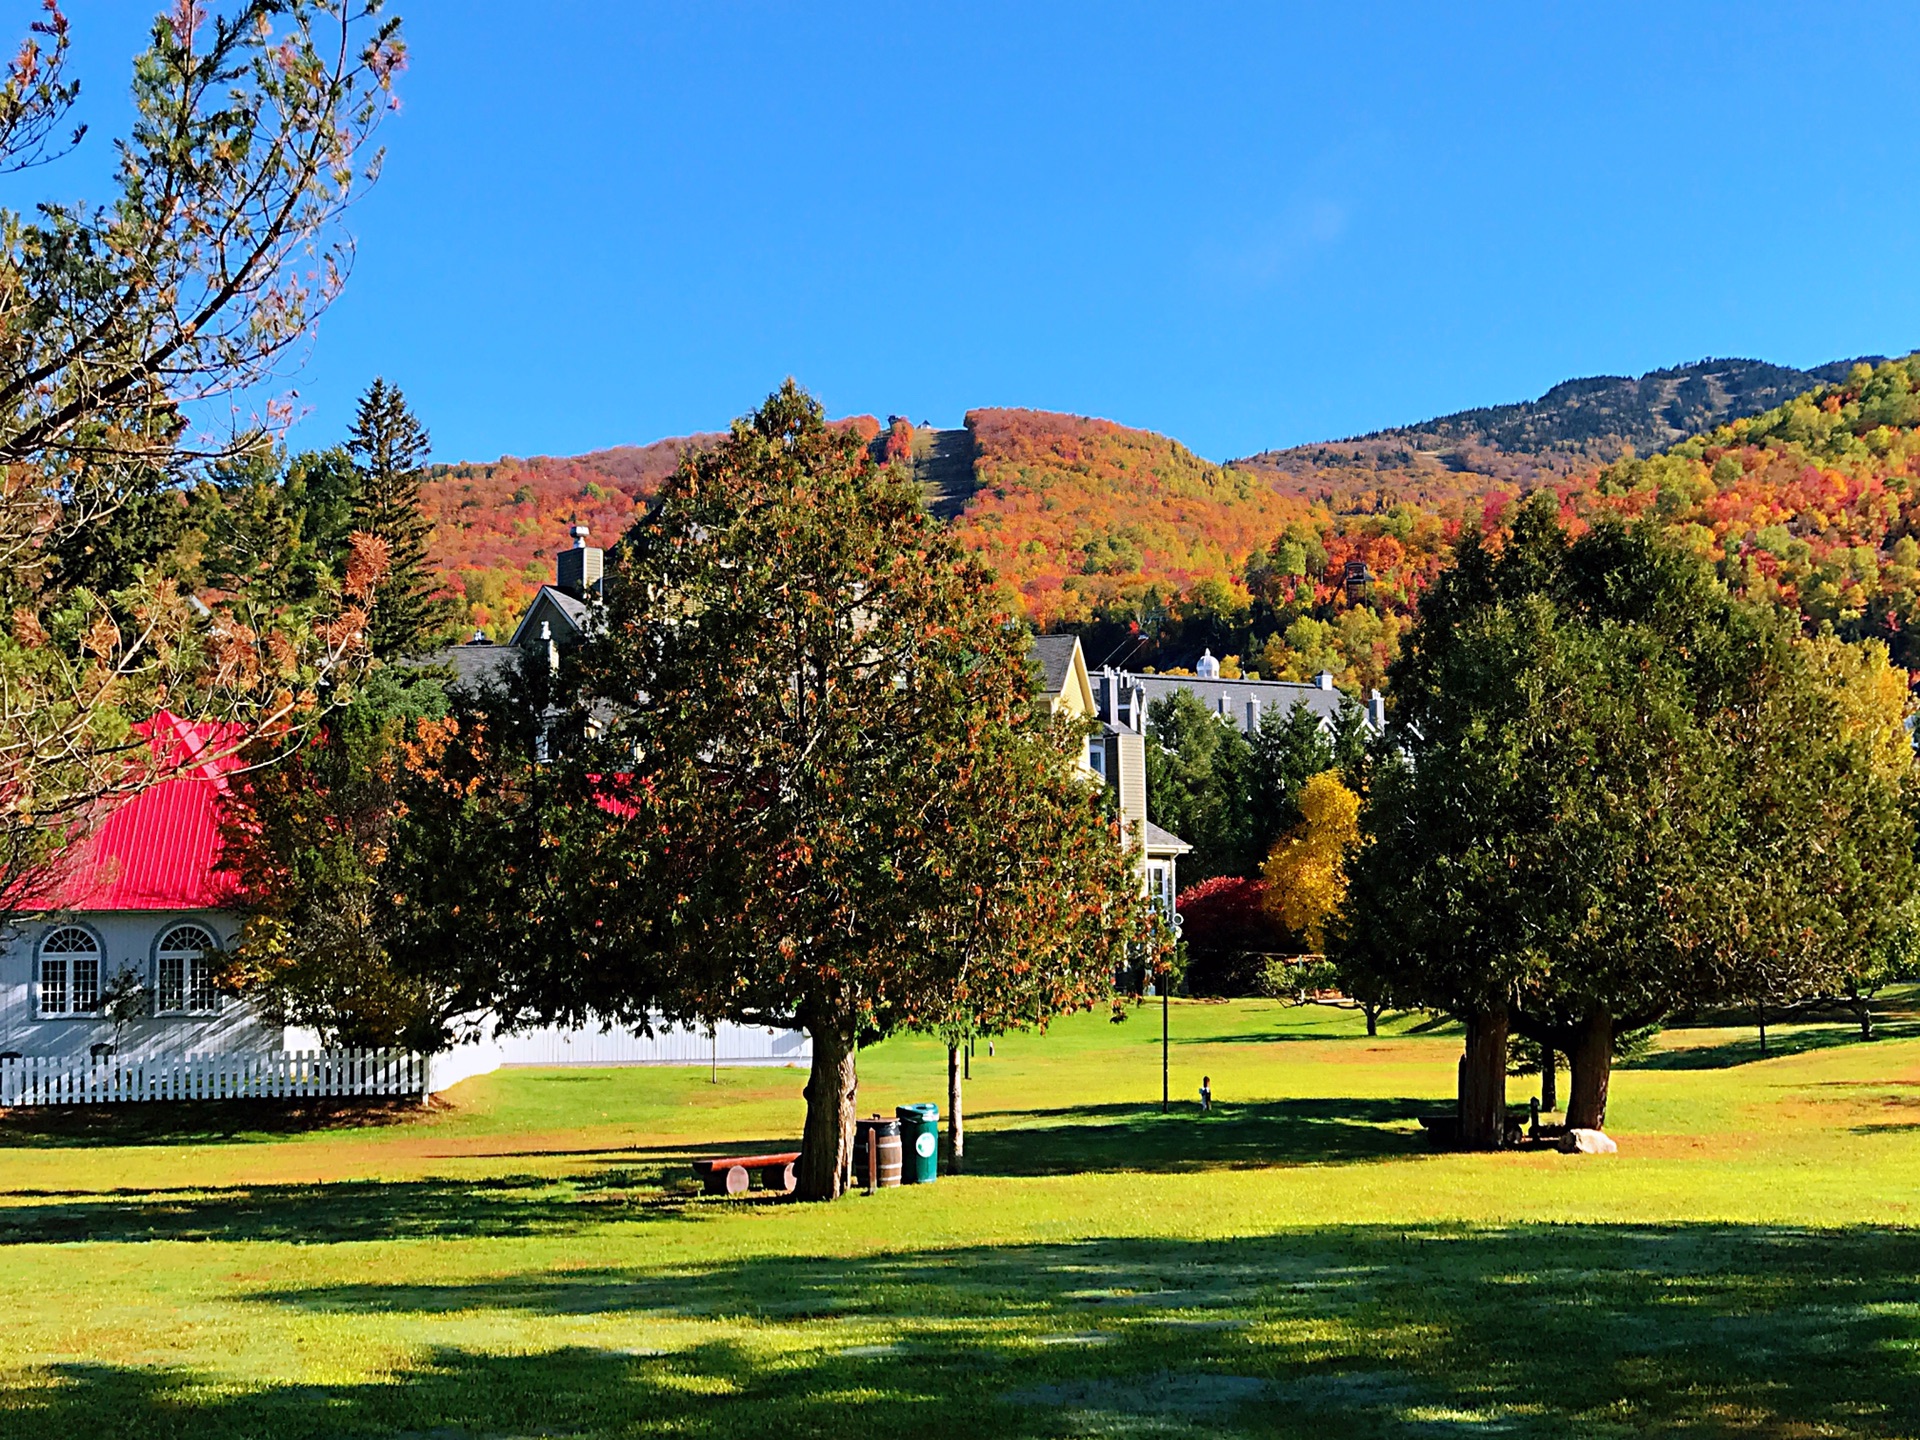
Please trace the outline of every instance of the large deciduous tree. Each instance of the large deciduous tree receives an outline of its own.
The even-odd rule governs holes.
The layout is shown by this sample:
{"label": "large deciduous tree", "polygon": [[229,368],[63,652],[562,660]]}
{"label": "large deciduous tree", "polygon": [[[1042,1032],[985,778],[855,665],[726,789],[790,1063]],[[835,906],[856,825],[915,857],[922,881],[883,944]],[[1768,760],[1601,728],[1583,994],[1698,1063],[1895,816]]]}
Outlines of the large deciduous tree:
{"label": "large deciduous tree", "polygon": [[427,786],[459,731],[438,678],[430,672],[398,672],[377,671],[351,702],[333,711],[288,753],[237,775],[224,816],[222,866],[238,880],[249,911],[241,936],[223,969],[223,983],[280,1024],[312,1027],[328,1045],[408,1048],[431,1052],[445,1045],[459,978],[415,967],[393,945],[391,893],[417,847],[433,841],[406,803],[407,792]]}
{"label": "large deciduous tree", "polygon": [[1023,1023],[1092,1003],[1156,923],[1113,820],[1076,764],[1084,740],[1054,722],[1038,692],[1026,634],[1010,622],[993,577],[924,512],[918,488],[899,470],[874,464],[858,437],[826,426],[817,403],[790,382],[715,447],[690,453],[613,555],[606,603],[579,658],[578,708],[554,733],[559,798],[546,829],[553,923],[533,953],[504,959],[496,1002],[510,1018],[797,1022],[813,1038],[799,1194],[830,1199],[846,1187],[853,1135],[857,1043],[901,1025],[946,1023],[964,1013]]}
{"label": "large deciduous tree", "polygon": [[239,880],[253,912],[225,968],[224,983],[284,1023],[313,1027],[332,1042],[438,1051],[488,1022],[523,1013],[528,994],[547,995],[558,981],[545,967],[568,954],[558,940],[579,894],[556,887],[554,859],[566,818],[555,811],[555,767],[539,763],[552,715],[555,678],[535,651],[483,684],[459,684],[434,667],[381,667],[350,702],[325,716],[292,754],[240,776],[227,817],[223,863]]}
{"label": "large deciduous tree", "polygon": [[1301,822],[1275,845],[1263,866],[1262,877],[1266,885],[1266,903],[1280,923],[1301,937],[1308,951],[1318,954],[1324,950],[1326,924],[1339,910],[1347,893],[1345,858],[1358,839],[1359,796],[1345,786],[1335,772],[1325,771],[1308,778],[1300,793]]}
{"label": "large deciduous tree", "polygon": [[923,982],[906,995],[900,1018],[948,1043],[948,1149],[956,1170],[965,1164],[965,1122],[962,1050],[974,1037],[1045,1027],[1050,1016],[1088,1008],[1108,994],[1115,971],[1130,958],[1126,946],[1131,937],[1143,952],[1166,939],[1139,904],[1138,849],[1117,844],[1106,793],[1066,758],[1084,748],[1084,728],[1062,719],[1047,722],[1013,708],[1005,721],[978,734],[979,756],[957,768],[952,793],[942,803],[950,828],[928,849],[924,907],[907,942],[922,958]]}
{"label": "large deciduous tree", "polygon": [[[7,619],[0,629],[0,917],[43,892],[65,842],[85,827],[102,797],[155,779],[130,726],[159,704],[242,722],[235,734],[256,734],[286,723],[358,658],[367,588],[381,566],[377,545],[360,549],[351,594],[329,612],[263,630],[218,599],[207,615],[167,565],[168,522],[196,465],[258,448],[262,426],[201,435],[215,404],[265,383],[342,284],[352,246],[338,224],[352,195],[379,164],[366,147],[404,57],[397,21],[379,18],[374,0],[252,0],[228,5],[170,5],[134,65],[132,130],[117,146],[116,193],[105,206],[49,201],[30,214],[0,209],[0,596]],[[51,8],[0,82],[0,171],[56,159],[79,136],[61,137],[77,86],[64,77],[69,25]],[[153,522],[114,528],[122,514]]]}

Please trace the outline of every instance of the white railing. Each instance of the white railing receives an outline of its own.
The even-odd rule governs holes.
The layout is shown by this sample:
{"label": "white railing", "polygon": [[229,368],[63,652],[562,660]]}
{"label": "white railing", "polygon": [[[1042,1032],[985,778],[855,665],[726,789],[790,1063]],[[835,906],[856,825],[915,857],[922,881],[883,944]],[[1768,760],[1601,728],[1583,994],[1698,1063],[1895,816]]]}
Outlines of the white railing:
{"label": "white railing", "polygon": [[387,1050],[316,1050],[194,1055],[34,1056],[0,1059],[0,1107],[254,1098],[420,1096],[428,1083],[428,1061],[416,1053]]}

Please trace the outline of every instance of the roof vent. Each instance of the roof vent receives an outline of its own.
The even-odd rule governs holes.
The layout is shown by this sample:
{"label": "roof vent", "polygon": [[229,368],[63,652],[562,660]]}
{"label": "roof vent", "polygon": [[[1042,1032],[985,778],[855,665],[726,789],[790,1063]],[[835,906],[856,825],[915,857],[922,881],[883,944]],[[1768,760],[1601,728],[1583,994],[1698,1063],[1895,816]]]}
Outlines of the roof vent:
{"label": "roof vent", "polygon": [[1220,662],[1211,654],[1210,647],[1204,653],[1196,665],[1196,673],[1198,678],[1211,680],[1220,678]]}
{"label": "roof vent", "polygon": [[1323,671],[1316,675],[1313,682],[1316,688],[1325,691],[1332,691],[1335,687],[1335,678],[1331,671]]}

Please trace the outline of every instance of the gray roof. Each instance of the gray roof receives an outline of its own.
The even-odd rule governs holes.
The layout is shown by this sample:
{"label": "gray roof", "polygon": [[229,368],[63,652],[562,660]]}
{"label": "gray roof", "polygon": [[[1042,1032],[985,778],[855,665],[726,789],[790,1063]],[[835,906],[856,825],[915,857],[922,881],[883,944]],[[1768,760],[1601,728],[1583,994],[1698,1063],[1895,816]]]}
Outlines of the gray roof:
{"label": "gray roof", "polygon": [[523,614],[509,642],[516,645],[537,639],[537,633],[525,634],[544,605],[551,606],[574,631],[573,637],[556,634],[553,638],[558,642],[585,635],[588,627],[590,608],[585,602],[552,585],[543,585]]}
{"label": "gray roof", "polygon": [[1033,638],[1032,645],[1034,659],[1042,671],[1046,692],[1051,695],[1061,694],[1071,670],[1073,654],[1080,643],[1078,637],[1073,635],[1044,635]]}
{"label": "gray roof", "polygon": [[1149,855],[1189,853],[1193,848],[1190,844],[1171,832],[1148,820],[1145,824],[1143,840],[1144,848]]}
{"label": "gray roof", "polygon": [[[1285,716],[1302,704],[1330,726],[1339,712],[1344,698],[1341,691],[1305,683],[1243,679],[1205,679],[1193,676],[1163,675],[1120,672],[1120,679],[1141,688],[1148,704],[1184,689],[1194,694],[1210,713],[1229,716],[1237,728],[1248,731],[1248,700],[1257,699],[1259,715],[1275,709]],[[1095,687],[1098,692],[1100,676],[1095,676]]]}
{"label": "gray roof", "polygon": [[468,642],[439,650],[424,658],[422,664],[451,669],[454,674],[454,683],[461,686],[483,685],[494,680],[504,680],[517,652],[514,646],[489,642]]}

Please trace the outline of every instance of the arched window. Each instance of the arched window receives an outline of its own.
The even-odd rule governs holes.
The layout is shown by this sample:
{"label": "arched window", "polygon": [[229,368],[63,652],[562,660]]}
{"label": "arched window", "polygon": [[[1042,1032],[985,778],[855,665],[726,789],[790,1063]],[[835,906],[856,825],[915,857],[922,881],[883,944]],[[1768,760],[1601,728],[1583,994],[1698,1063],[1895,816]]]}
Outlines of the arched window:
{"label": "arched window", "polygon": [[39,963],[38,1013],[43,1016],[89,1015],[99,1011],[101,956],[98,940],[90,931],[78,926],[63,926],[50,931],[41,941]]}
{"label": "arched window", "polygon": [[195,924],[183,924],[172,927],[162,935],[157,950],[156,1009],[162,1012],[204,1014],[218,1012],[221,998],[213,983],[214,956],[219,944],[205,927]]}

